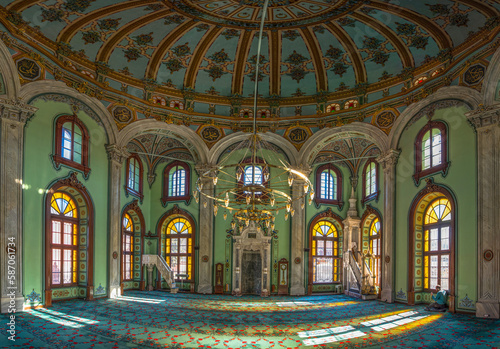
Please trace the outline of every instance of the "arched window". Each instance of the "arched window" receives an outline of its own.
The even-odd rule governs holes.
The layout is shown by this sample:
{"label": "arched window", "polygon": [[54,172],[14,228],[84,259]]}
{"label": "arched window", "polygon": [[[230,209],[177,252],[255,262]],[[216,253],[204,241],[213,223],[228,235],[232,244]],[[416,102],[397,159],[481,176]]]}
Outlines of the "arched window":
{"label": "arched window", "polygon": [[91,169],[88,166],[88,158],[89,136],[86,128],[76,115],[65,115],[59,117],[56,122],[55,135],[55,148],[53,158],[55,164],[58,168],[62,164],[80,170],[87,176]]}
{"label": "arched window", "polygon": [[451,224],[451,205],[447,198],[440,198],[433,201],[428,205],[424,218],[424,290],[433,290],[439,284],[443,290],[450,290],[451,244],[452,237]]}
{"label": "arched window", "polygon": [[50,265],[51,283],[52,287],[72,286],[77,284],[78,260],[78,212],[74,201],[68,194],[61,192],[55,192],[52,196],[50,206],[51,225],[50,244],[50,255],[51,261]]}
{"label": "arched window", "polygon": [[190,171],[189,166],[185,163],[179,161],[175,161],[166,167],[164,171],[163,186],[163,192],[162,203],[165,205],[167,201],[172,201],[189,200],[190,196],[189,192],[190,184]]}
{"label": "arched window", "polygon": [[340,281],[339,275],[340,271],[339,235],[336,227],[332,222],[325,220],[319,220],[314,226],[312,231],[311,246],[312,268],[312,283],[317,284],[332,283]]}
{"label": "arched window", "polygon": [[132,219],[129,214],[125,214],[123,218],[122,227],[122,273],[123,281],[128,281],[133,279],[133,262],[134,240],[134,228]]}
{"label": "arched window", "polygon": [[447,134],[446,125],[441,122],[431,121],[424,126],[417,136],[415,144],[415,169],[414,180],[418,183],[420,179],[431,174],[441,172],[445,175],[449,165],[447,157]]}
{"label": "arched window", "polygon": [[377,216],[373,221],[370,228],[369,235],[369,251],[372,256],[370,260],[370,269],[375,277],[375,286],[381,286],[381,226],[380,221]]}
{"label": "arched window", "polygon": [[142,187],[143,177],[143,170],[142,163],[139,157],[135,154],[127,159],[126,170],[126,192],[142,199],[143,197]]}
{"label": "arched window", "polygon": [[364,203],[370,200],[378,198],[379,189],[378,191],[378,167],[376,162],[372,159],[366,163],[364,168],[363,175],[363,184],[364,182],[363,191],[363,203]]}
{"label": "arched window", "polygon": [[319,193],[316,198],[317,203],[323,203],[342,206],[342,176],[340,171],[334,166],[330,164],[326,164],[318,168],[316,174],[316,192]]}
{"label": "arched window", "polygon": [[187,219],[183,217],[176,217],[168,222],[166,227],[165,244],[166,261],[174,273],[174,278],[176,281],[193,282],[193,228],[191,222]]}

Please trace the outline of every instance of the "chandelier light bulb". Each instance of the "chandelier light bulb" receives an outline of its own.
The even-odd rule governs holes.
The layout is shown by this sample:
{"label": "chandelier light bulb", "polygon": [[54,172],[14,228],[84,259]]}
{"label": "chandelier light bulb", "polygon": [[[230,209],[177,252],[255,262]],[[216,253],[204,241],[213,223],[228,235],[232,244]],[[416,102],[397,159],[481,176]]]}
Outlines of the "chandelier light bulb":
{"label": "chandelier light bulb", "polygon": [[310,194],[310,200],[313,200],[314,199],[314,195],[315,195],[314,191],[311,191]]}
{"label": "chandelier light bulb", "polygon": [[240,181],[241,179],[241,178],[243,171],[241,167],[238,167],[236,174],[237,181]]}
{"label": "chandelier light bulb", "polygon": [[249,224],[249,219],[246,219],[245,221],[245,225],[248,226]]}
{"label": "chandelier light bulb", "polygon": [[203,184],[200,180],[200,182],[198,182],[198,189],[200,192],[203,188]]}
{"label": "chandelier light bulb", "polygon": [[273,208],[275,204],[275,199],[274,196],[270,198],[270,203]]}
{"label": "chandelier light bulb", "polygon": [[275,225],[274,224],[270,224],[272,225],[270,226],[272,231],[274,231],[274,230]]}
{"label": "chandelier light bulb", "polygon": [[308,204],[311,205],[313,201],[310,197],[308,200]]}
{"label": "chandelier light bulb", "polygon": [[273,215],[271,218],[272,222],[276,221],[275,220],[275,217]]}
{"label": "chandelier light bulb", "polygon": [[223,217],[225,221],[227,218],[227,212],[224,212]]}
{"label": "chandelier light bulb", "polygon": [[293,217],[294,215],[295,210],[292,208],[290,211],[291,216]]}
{"label": "chandelier light bulb", "polygon": [[287,202],[286,207],[287,212],[290,212],[291,206],[291,205],[292,204],[288,203]]}
{"label": "chandelier light bulb", "polygon": [[204,201],[203,205],[205,209],[206,207],[207,209],[207,201]]}
{"label": "chandelier light bulb", "polygon": [[249,205],[250,204],[250,200],[251,200],[250,194],[247,194],[246,199],[246,204]]}
{"label": "chandelier light bulb", "polygon": [[308,193],[307,192],[309,189],[309,184],[304,184],[304,193]]}
{"label": "chandelier light bulb", "polygon": [[229,196],[227,192],[226,191],[225,202],[225,206],[228,207],[229,205]]}
{"label": "chandelier light bulb", "polygon": [[288,219],[288,213],[286,213],[285,216],[285,221],[289,220]]}
{"label": "chandelier light bulb", "polygon": [[214,216],[217,216],[218,209],[218,205],[214,204]]}
{"label": "chandelier light bulb", "polygon": [[218,177],[216,176],[214,177],[213,178],[213,182],[214,186],[217,185],[218,179]]}
{"label": "chandelier light bulb", "polygon": [[304,209],[305,205],[305,203],[303,200],[301,203],[301,209]]}
{"label": "chandelier light bulb", "polygon": [[266,224],[265,222],[266,226],[267,227],[269,228],[270,224],[269,220],[266,220]]}
{"label": "chandelier light bulb", "polygon": [[264,174],[264,178],[265,182],[268,182],[269,180],[270,175],[269,172],[265,172]]}
{"label": "chandelier light bulb", "polygon": [[288,182],[289,186],[292,186],[293,182],[293,175],[294,174],[290,173],[288,178]]}

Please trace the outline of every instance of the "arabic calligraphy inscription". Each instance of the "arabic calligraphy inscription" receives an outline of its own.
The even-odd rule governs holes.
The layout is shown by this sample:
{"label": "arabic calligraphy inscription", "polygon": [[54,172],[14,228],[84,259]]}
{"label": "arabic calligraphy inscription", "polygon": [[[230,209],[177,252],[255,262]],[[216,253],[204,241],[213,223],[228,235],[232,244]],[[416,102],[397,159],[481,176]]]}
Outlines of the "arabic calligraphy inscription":
{"label": "arabic calligraphy inscription", "polygon": [[34,61],[26,58],[23,58],[17,62],[17,69],[22,78],[32,81],[37,79],[39,78],[41,74],[41,70],[39,65]]}
{"label": "arabic calligraphy inscription", "polygon": [[466,84],[470,85],[474,85],[480,82],[483,78],[484,77],[486,68],[482,65],[481,64],[477,64],[472,66],[464,73],[463,80]]}

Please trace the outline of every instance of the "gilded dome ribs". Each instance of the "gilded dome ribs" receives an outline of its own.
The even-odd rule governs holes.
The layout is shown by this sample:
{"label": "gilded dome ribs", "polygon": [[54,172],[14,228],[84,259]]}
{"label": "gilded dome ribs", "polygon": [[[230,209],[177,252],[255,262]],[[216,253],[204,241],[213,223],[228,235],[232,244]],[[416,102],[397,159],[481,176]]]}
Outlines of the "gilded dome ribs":
{"label": "gilded dome ribs", "polygon": [[494,17],[499,15],[498,11],[493,7],[492,6],[482,2],[475,0],[457,0],[457,1],[477,10],[487,17],[487,18]]}
{"label": "gilded dome ribs", "polygon": [[453,47],[453,42],[449,35],[437,24],[433,21],[424,16],[412,11],[399,6],[392,5],[388,3],[383,3],[376,0],[371,0],[369,7],[385,11],[388,13],[401,17],[424,28],[433,38],[436,42],[440,50],[448,49]]}
{"label": "gilded dome ribs", "polygon": [[404,68],[410,67],[414,67],[414,60],[412,55],[408,47],[401,38],[396,35],[392,30],[381,23],[372,17],[360,13],[354,12],[349,16],[378,31],[383,36],[388,39],[397,51],[398,54],[402,61]]}
{"label": "gilded dome ribs", "polygon": [[269,50],[270,58],[269,56],[270,64],[270,79],[269,77],[270,85],[270,95],[280,95],[281,91],[281,53],[281,49],[282,41],[281,34],[278,30],[274,30],[270,32]]}
{"label": "gilded dome ribs", "polygon": [[233,78],[232,83],[232,94],[242,94],[242,87],[244,79],[244,76],[243,76],[249,52],[249,50],[253,40],[252,39],[255,32],[248,30],[244,32],[243,37],[240,37],[239,44],[237,48]]}
{"label": "gilded dome ribs", "polygon": [[195,79],[204,56],[205,56],[207,51],[213,42],[220,34],[225,28],[223,27],[215,27],[210,30],[206,34],[197,46],[194,52],[185,76],[184,87],[189,88],[194,88],[195,84]]}
{"label": "gilded dome ribs", "polygon": [[353,66],[356,78],[356,83],[362,83],[367,82],[367,77],[366,68],[363,61],[360,53],[356,45],[350,36],[337,24],[333,22],[325,23],[325,25],[330,31],[339,41],[348,53]]}
{"label": "gilded dome ribs", "polygon": [[311,28],[301,28],[300,30],[305,40],[304,40],[309,50],[312,60],[314,67],[316,78],[318,91],[328,91],[328,86],[327,77],[324,63],[323,62],[323,56],[317,40],[315,36],[310,32]]}
{"label": "gilded dome ribs", "polygon": [[157,20],[171,13],[170,9],[167,9],[154,12],[139,18],[129,23],[121,28],[110,37],[106,42],[100,49],[97,55],[96,61],[108,62],[110,56],[112,52],[119,43],[129,34],[133,32],[139,28]]}
{"label": "gilded dome ribs", "polygon": [[102,8],[95,10],[79,18],[64,28],[59,34],[57,40],[59,42],[64,42],[68,43],[72,40],[73,36],[90,23],[95,20],[123,11],[136,7],[155,3],[158,1],[152,0],[135,0],[127,2],[112,5]]}
{"label": "gilded dome ribs", "polygon": [[39,0],[18,0],[20,1],[15,1],[5,7],[8,11],[12,11],[21,12],[30,7],[40,2]]}
{"label": "gilded dome ribs", "polygon": [[145,77],[151,79],[156,80],[158,73],[160,67],[163,59],[170,48],[181,36],[185,34],[194,27],[199,24],[199,21],[192,20],[188,21],[177,27],[167,35],[162,40],[154,51],[148,63],[146,70]]}

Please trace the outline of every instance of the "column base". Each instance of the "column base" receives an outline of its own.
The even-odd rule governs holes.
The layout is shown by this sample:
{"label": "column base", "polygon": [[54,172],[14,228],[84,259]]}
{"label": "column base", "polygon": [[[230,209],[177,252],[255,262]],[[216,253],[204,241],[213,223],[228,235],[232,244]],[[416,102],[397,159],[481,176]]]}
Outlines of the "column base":
{"label": "column base", "polygon": [[393,290],[390,288],[386,289],[383,289],[381,293],[381,301],[388,303],[394,303],[394,299]]}
{"label": "column base", "polygon": [[212,285],[208,284],[201,284],[199,285],[198,286],[197,293],[202,294],[213,294]]}
{"label": "column base", "polygon": [[120,285],[110,285],[109,288],[109,298],[118,298],[120,295],[121,297],[121,292]]}
{"label": "column base", "polygon": [[304,286],[291,286],[290,291],[290,295],[293,296],[302,296],[306,294]]}
{"label": "column base", "polygon": [[1,313],[9,313],[13,315],[15,315],[15,313],[22,312],[24,307],[24,297],[20,296],[11,297],[7,296],[3,295],[0,300],[1,306]]}
{"label": "column base", "polygon": [[476,302],[476,316],[482,318],[500,319],[500,302],[496,301],[492,302],[488,302],[481,300],[480,300]]}

